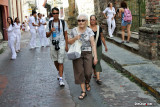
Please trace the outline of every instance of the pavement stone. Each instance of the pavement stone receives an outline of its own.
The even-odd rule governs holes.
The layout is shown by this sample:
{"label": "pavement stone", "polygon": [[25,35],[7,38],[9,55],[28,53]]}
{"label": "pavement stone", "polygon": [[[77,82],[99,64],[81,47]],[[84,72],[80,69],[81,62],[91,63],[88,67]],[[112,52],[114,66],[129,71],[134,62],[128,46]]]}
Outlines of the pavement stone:
{"label": "pavement stone", "polygon": [[153,64],[143,64],[139,65],[136,65],[123,67],[132,73],[134,75],[139,78],[146,83],[152,87],[154,87],[159,93],[160,91],[160,78],[159,80],[160,76],[160,68]]}
{"label": "pavement stone", "polygon": [[146,59],[131,52],[117,46],[111,43],[107,42],[106,43],[108,48],[108,52],[106,53],[103,47],[103,54],[118,62],[119,63],[124,66],[124,65],[128,65],[139,64],[149,63],[149,60]]}
{"label": "pavement stone", "polygon": [[[79,85],[75,85],[74,82],[73,69],[72,62],[66,59],[64,66],[64,78],[66,86],[63,88],[59,87],[57,79],[57,73],[52,61],[50,57],[50,48],[37,48],[33,50],[29,50],[28,41],[29,43],[30,33],[25,32],[22,37],[21,43],[22,51],[18,55],[16,60],[10,61],[10,50],[8,49],[2,54],[0,56],[0,107],[134,107],[136,103],[152,103],[154,107],[159,107],[160,105],[157,104],[155,99],[151,95],[147,94],[139,87],[134,83],[130,81],[125,77],[119,73],[113,68],[103,61],[101,61],[103,71],[101,74],[101,78],[103,82],[102,86],[97,85],[94,79],[91,80],[91,91],[86,93],[89,95],[82,101],[78,99],[81,91]],[[149,62],[144,59],[144,61],[138,60],[139,64]],[[136,60],[128,64],[131,66],[136,64]],[[127,60],[122,60],[123,64],[127,67],[127,63],[124,62]],[[112,48],[107,44],[109,49],[108,54]],[[119,59],[116,56],[115,59]],[[133,58],[134,56],[130,57]]]}
{"label": "pavement stone", "polygon": [[64,75],[65,73],[66,80],[69,85],[71,96],[72,94],[73,99],[76,104],[76,107],[134,107],[135,105],[135,103],[152,103],[152,106],[154,107],[158,107],[160,106],[156,101],[156,99],[152,96],[148,94],[145,94],[145,91],[144,91],[138,86],[134,83],[129,80],[129,79],[125,77],[121,74],[117,72],[118,71],[107,64],[107,63],[102,60],[101,63],[102,67],[102,71],[103,71],[100,76],[103,83],[103,84],[99,86],[95,81],[96,80],[92,78],[91,81],[91,91],[86,93],[89,95],[82,101],[78,100],[78,96],[79,96],[81,90],[80,86],[75,84],[74,81],[73,68],[71,67],[72,65],[72,61],[67,61],[64,65],[65,70]]}
{"label": "pavement stone", "polygon": [[[0,94],[0,107],[64,107],[65,104],[66,106],[67,107],[75,107],[75,103],[73,102],[72,97],[70,94],[69,86],[68,86],[66,81],[63,82],[65,82],[65,86],[66,87],[62,88],[59,86],[59,82],[57,80],[57,72],[52,60],[51,61],[50,53],[50,49],[49,47],[41,48],[37,48],[33,50],[29,49],[28,43],[30,39],[30,34],[29,32],[25,32],[22,36],[21,52],[17,54],[17,59],[15,60],[9,60],[10,58],[10,52],[9,48],[2,54],[0,56],[0,76],[6,77],[5,83],[1,84],[0,85],[0,86],[8,84],[6,88],[5,86],[2,91],[2,94]],[[65,81],[65,76],[64,79]],[[1,93],[1,88],[0,91]]]}
{"label": "pavement stone", "polygon": [[125,43],[121,44],[122,40],[121,38],[117,37],[112,37],[114,38],[107,37],[108,40],[114,42],[115,42],[121,45],[122,47],[122,45],[128,48],[137,50],[138,52],[139,48],[138,44],[130,41],[130,43]]}
{"label": "pavement stone", "polygon": [[103,49],[104,60],[105,58],[107,62],[110,63],[112,62],[113,66],[117,69],[122,70],[127,72],[124,73],[130,74],[134,76],[140,80],[141,81],[143,81],[139,83],[142,84],[147,84],[146,88],[150,91],[152,92],[154,90],[150,89],[152,88],[156,90],[152,93],[159,101],[160,97],[160,88],[159,90],[160,82],[159,80],[160,76],[160,67],[159,67],[151,62],[153,61],[151,61],[135,54],[131,52],[117,46],[111,43],[107,42],[106,43],[108,47],[108,52],[106,53]]}
{"label": "pavement stone", "polygon": [[100,86],[102,91],[101,90],[101,95],[103,95],[107,104],[110,106],[108,107],[117,107],[115,106],[122,107],[134,107],[135,105],[135,103],[152,103],[152,106],[157,107],[159,107],[160,105],[157,103],[155,98],[150,95],[146,94],[145,93],[141,88],[134,83],[129,80],[128,78],[124,77],[121,73],[117,73],[117,69],[116,71],[115,69],[110,67],[106,62],[102,61],[101,62],[103,72],[101,74],[102,80],[104,85]]}

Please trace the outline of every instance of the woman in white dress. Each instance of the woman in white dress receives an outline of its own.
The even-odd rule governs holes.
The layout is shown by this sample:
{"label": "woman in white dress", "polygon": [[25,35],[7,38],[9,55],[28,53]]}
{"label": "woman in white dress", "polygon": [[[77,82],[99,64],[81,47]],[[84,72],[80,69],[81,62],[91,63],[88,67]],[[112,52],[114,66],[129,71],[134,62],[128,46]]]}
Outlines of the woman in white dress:
{"label": "woman in white dress", "polygon": [[[113,6],[114,5],[110,2],[109,4],[108,2],[108,6],[103,12],[104,15],[107,20],[108,28],[108,32],[110,37],[113,37],[113,33],[115,29],[116,26],[114,17],[115,17],[116,14],[115,9]],[[106,14],[107,12],[107,16]],[[111,26],[112,26],[112,27],[111,28]]]}
{"label": "woman in white dress", "polygon": [[16,59],[17,54],[16,54],[14,45],[16,37],[15,33],[14,32],[14,28],[15,30],[14,26],[15,26],[11,17],[8,17],[7,19],[8,25],[7,25],[8,39],[8,44],[11,50],[12,56],[11,55],[11,60]]}
{"label": "woman in white dress", "polygon": [[25,22],[25,31],[26,31],[30,30],[28,28],[28,19],[26,15],[24,20]]}
{"label": "woman in white dress", "polygon": [[20,44],[21,34],[21,30],[20,32],[21,28],[21,25],[18,17],[16,17],[14,22],[16,23],[14,23],[15,27],[14,32],[16,36],[16,51],[17,53],[20,52]]}

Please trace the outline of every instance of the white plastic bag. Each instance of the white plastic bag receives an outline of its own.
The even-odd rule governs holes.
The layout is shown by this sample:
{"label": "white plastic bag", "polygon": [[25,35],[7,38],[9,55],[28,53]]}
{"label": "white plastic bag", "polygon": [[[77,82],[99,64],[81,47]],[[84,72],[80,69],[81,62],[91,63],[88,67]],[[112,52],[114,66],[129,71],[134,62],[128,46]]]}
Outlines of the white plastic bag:
{"label": "white plastic bag", "polygon": [[76,40],[70,47],[68,52],[67,53],[68,58],[69,60],[73,60],[77,59],[81,57],[81,50],[82,42],[80,40]]}

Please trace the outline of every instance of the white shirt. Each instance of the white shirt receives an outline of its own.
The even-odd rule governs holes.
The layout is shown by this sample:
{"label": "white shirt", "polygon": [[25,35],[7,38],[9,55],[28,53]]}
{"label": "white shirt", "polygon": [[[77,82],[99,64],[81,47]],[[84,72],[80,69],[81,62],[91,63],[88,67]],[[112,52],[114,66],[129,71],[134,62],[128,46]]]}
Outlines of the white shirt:
{"label": "white shirt", "polygon": [[33,16],[32,15],[29,19],[29,25],[30,29],[36,29],[36,26],[33,26],[32,23],[36,24],[35,21],[35,17]]}
{"label": "white shirt", "polygon": [[26,17],[25,19],[25,23],[28,23],[28,19]]}
{"label": "white shirt", "polygon": [[[60,32],[58,29],[58,22],[54,22],[54,27],[56,30],[56,37],[53,38],[52,34],[51,33],[50,39],[53,40],[51,39],[55,40],[59,40],[60,41],[59,45],[62,46],[66,45],[65,44],[65,39],[63,33],[63,28],[61,20],[60,23]],[[68,29],[67,23],[65,22],[64,32],[65,31],[69,30]],[[46,28],[46,32],[49,32],[49,22]],[[52,25],[51,23],[51,27],[52,29]]]}
{"label": "white shirt", "polygon": [[46,20],[46,17],[42,17],[43,20]]}
{"label": "white shirt", "polygon": [[[86,31],[84,33],[80,34],[81,36],[80,40],[82,41],[82,47],[91,47],[90,38],[91,37],[95,35],[92,30],[91,28],[87,27]],[[77,27],[76,27],[72,29],[70,36],[70,38],[74,38],[75,36],[79,35],[77,29]],[[83,35],[83,36],[82,37],[82,35]]]}
{"label": "white shirt", "polygon": [[115,9],[116,8],[112,7],[112,11],[108,6],[103,12],[103,13],[107,13],[107,16],[113,17],[114,14],[116,14]]}
{"label": "white shirt", "polygon": [[22,24],[22,29],[25,29],[25,24]]}
{"label": "white shirt", "polygon": [[38,25],[40,20],[40,23],[43,23],[39,25],[41,26],[38,26],[38,29],[45,29],[45,25],[42,25],[46,23],[46,21],[42,18],[39,20],[37,20],[37,23]]}
{"label": "white shirt", "polygon": [[15,27],[11,25],[10,25],[7,30],[8,32],[8,36],[9,38],[16,37],[15,33],[14,32]]}
{"label": "white shirt", "polygon": [[53,20],[55,18],[52,17],[48,19],[50,20],[49,21]]}
{"label": "white shirt", "polygon": [[15,26],[14,32],[16,33],[20,33],[20,29],[21,25],[19,22],[18,25],[15,21],[14,26],[15,24],[14,28]]}

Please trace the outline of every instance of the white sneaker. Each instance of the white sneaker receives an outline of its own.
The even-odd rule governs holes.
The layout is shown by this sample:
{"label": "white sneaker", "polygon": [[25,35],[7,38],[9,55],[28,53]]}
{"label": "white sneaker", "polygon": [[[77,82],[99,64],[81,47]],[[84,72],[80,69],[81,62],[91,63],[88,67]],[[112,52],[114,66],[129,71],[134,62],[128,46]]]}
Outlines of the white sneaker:
{"label": "white sneaker", "polygon": [[60,87],[64,87],[65,85],[63,81],[63,79],[59,79],[59,83]]}

